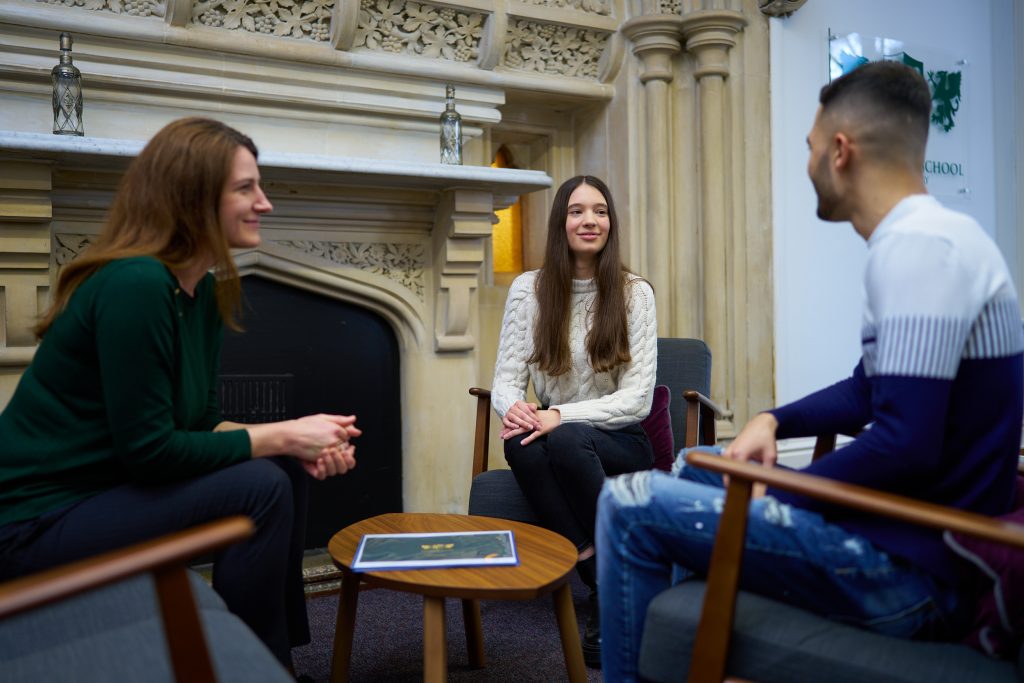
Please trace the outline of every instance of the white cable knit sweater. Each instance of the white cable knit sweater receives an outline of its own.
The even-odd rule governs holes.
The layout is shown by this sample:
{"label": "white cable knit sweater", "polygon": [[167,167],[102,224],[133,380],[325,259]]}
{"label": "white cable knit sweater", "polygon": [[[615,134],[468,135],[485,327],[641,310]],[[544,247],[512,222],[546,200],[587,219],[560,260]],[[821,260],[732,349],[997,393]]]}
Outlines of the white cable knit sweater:
{"label": "white cable knit sweater", "polygon": [[526,363],[534,351],[533,334],[538,304],[534,289],[538,271],[529,271],[517,277],[511,286],[506,302],[491,394],[492,404],[499,416],[503,416],[516,400],[525,400],[528,381],[532,381],[536,395],[543,405],[560,411],[562,423],[579,422],[605,429],[617,429],[639,422],[648,415],[652,402],[657,360],[657,330],[654,294],[649,284],[636,276],[631,276],[627,289],[627,319],[631,361],[608,372],[597,373],[591,368],[584,341],[591,322],[591,312],[597,296],[596,282],[592,280],[573,280],[572,311],[570,326],[571,371],[554,378]]}

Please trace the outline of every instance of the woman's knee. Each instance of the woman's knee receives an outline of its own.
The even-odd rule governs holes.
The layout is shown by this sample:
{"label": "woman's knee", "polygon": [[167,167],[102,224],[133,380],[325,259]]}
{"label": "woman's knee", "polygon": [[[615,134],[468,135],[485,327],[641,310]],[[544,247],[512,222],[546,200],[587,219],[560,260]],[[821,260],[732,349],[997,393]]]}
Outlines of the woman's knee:
{"label": "woman's knee", "polygon": [[560,449],[584,447],[592,442],[592,432],[597,428],[581,423],[566,423],[560,425],[548,434],[548,438],[552,446]]}
{"label": "woman's knee", "polygon": [[595,465],[600,468],[600,461],[594,446],[592,433],[595,428],[575,422],[558,427],[548,435],[549,456],[551,465],[555,470],[572,471],[577,468]]}
{"label": "woman's knee", "polygon": [[529,434],[524,434],[508,440],[503,443],[506,461],[513,470],[526,471],[548,467],[546,442],[538,440],[524,446],[521,441]]}
{"label": "woman's knee", "polygon": [[291,477],[282,467],[268,459],[261,458],[248,461],[231,467],[230,493],[239,497],[249,513],[255,515],[272,510],[292,512],[293,488]]}

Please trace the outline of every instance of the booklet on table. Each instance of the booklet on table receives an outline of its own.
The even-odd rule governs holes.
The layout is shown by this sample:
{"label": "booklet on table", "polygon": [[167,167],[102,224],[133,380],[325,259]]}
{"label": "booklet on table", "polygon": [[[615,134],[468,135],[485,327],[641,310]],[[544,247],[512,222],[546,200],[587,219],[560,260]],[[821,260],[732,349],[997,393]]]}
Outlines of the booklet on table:
{"label": "booklet on table", "polygon": [[352,571],[376,571],[394,569],[444,568],[474,566],[500,566],[515,565],[519,563],[512,530],[489,531],[377,534],[367,534],[363,536],[356,551],[352,566]]}

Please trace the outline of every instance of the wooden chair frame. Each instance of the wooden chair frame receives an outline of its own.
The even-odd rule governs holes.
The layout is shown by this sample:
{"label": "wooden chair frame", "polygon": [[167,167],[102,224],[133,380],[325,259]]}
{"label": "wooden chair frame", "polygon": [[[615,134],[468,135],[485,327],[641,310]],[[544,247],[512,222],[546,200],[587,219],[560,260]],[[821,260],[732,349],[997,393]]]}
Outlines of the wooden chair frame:
{"label": "wooden chair frame", "polygon": [[780,468],[767,468],[754,463],[742,463],[695,450],[687,456],[688,464],[729,476],[724,507],[708,571],[702,614],[694,642],[688,680],[692,683],[720,683],[724,679],[733,624],[749,505],[753,484],[757,482],[843,506],[937,529],[951,531],[1024,549],[1024,526],[977,514]]}
{"label": "wooden chair frame", "polygon": [[8,617],[143,573],[153,574],[163,626],[175,679],[182,683],[214,683],[216,678],[200,619],[190,584],[186,562],[193,557],[216,550],[249,537],[255,531],[252,521],[242,515],[226,518],[39,573],[0,584],[0,619]]}

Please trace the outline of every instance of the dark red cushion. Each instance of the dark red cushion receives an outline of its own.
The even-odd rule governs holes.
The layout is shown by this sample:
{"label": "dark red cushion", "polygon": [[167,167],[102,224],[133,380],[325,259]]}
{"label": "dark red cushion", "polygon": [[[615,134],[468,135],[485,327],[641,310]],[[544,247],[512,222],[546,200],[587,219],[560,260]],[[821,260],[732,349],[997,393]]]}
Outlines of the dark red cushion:
{"label": "dark red cushion", "polygon": [[654,390],[654,394],[651,411],[641,424],[652,445],[654,454],[654,468],[670,472],[675,456],[671,419],[669,408],[671,397],[669,388],[664,385],[657,385]]}
{"label": "dark red cushion", "polygon": [[[948,546],[956,553],[980,570],[980,578],[984,587],[976,606],[972,627],[964,641],[992,656],[1006,658],[1016,656],[1024,635],[1024,550],[1017,548],[957,533],[945,532],[944,538]],[[1024,525],[1024,506],[998,518],[1004,521]],[[1018,493],[1024,489],[1024,479],[1017,476]]]}

